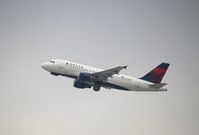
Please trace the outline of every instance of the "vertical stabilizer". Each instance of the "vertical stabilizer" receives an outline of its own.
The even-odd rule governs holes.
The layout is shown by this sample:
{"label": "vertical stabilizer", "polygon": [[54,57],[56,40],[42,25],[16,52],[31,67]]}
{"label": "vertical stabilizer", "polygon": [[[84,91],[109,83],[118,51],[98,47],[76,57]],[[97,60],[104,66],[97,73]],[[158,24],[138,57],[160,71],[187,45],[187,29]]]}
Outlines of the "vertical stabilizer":
{"label": "vertical stabilizer", "polygon": [[148,73],[144,76],[140,78],[140,79],[150,82],[157,84],[157,83],[161,83],[161,81],[163,78],[170,64],[166,63],[161,63],[161,64]]}

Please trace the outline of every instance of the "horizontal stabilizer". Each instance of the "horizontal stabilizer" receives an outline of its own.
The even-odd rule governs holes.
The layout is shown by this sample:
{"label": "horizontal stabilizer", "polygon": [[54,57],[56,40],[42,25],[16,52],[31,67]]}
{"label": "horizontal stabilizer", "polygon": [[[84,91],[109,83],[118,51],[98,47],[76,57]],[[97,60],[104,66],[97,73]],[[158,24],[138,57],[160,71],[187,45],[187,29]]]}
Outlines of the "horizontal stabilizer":
{"label": "horizontal stabilizer", "polygon": [[157,84],[151,84],[148,86],[155,88],[160,88],[168,84],[164,83],[159,83]]}

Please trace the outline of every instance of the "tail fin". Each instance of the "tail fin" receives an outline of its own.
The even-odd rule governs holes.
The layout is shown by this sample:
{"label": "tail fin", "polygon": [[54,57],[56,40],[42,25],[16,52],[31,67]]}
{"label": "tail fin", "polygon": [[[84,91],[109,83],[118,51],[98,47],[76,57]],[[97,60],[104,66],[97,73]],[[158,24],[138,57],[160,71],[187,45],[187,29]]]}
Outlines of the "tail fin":
{"label": "tail fin", "polygon": [[161,81],[163,78],[170,64],[166,63],[161,63],[160,65],[155,68],[147,74],[144,76],[140,78],[140,79],[150,82],[157,84],[157,83],[161,83]]}

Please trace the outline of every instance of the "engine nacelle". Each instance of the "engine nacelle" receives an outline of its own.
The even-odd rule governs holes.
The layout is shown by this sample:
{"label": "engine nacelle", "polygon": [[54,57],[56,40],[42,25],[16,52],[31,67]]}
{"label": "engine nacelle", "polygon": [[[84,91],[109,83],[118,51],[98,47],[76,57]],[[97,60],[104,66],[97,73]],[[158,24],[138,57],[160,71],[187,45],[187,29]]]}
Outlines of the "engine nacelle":
{"label": "engine nacelle", "polygon": [[83,89],[86,88],[91,88],[91,85],[88,84],[84,82],[79,80],[75,80],[73,85],[74,87]]}
{"label": "engine nacelle", "polygon": [[91,81],[91,79],[92,79],[90,74],[88,73],[80,73],[78,77],[79,80],[84,81]]}

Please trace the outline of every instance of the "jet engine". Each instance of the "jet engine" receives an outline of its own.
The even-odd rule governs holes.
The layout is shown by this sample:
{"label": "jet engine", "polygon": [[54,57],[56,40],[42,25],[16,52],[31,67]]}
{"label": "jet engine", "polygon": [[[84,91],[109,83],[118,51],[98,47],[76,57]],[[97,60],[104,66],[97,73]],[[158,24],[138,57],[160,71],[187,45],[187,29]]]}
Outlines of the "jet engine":
{"label": "jet engine", "polygon": [[75,80],[73,85],[74,87],[83,89],[86,88],[91,88],[91,85],[88,84],[84,82],[79,80]]}

